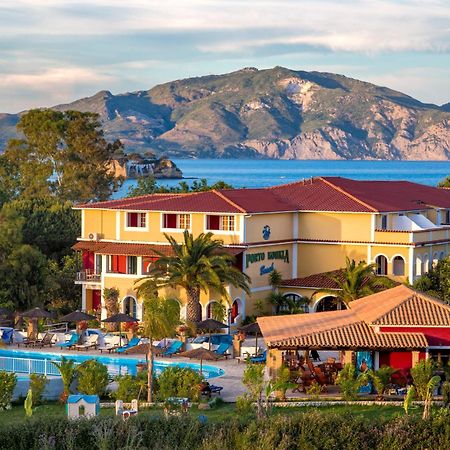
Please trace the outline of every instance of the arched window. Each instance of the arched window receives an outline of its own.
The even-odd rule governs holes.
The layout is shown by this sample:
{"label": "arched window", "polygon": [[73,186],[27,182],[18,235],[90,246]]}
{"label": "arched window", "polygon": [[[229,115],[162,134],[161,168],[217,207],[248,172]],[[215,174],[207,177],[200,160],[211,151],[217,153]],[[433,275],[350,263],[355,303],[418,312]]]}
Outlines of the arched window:
{"label": "arched window", "polygon": [[437,264],[439,260],[438,255],[438,254],[436,251],[433,256],[432,267],[436,267]]}
{"label": "arched window", "polygon": [[424,274],[428,272],[429,270],[429,258],[428,254],[427,254],[423,256],[422,265],[422,274]]}
{"label": "arched window", "polygon": [[294,293],[290,293],[283,295],[284,304],[280,306],[278,312],[282,314],[285,313],[309,313],[309,302],[306,298]]}
{"label": "arched window", "polygon": [[387,258],[383,255],[378,255],[375,260],[376,268],[376,274],[379,275],[387,275],[387,267],[388,263]]}
{"label": "arched window", "polygon": [[319,301],[316,305],[316,309],[315,307],[316,312],[320,312],[333,311],[338,310],[347,309],[346,305],[339,299],[335,297],[331,296],[326,296],[319,300]]}
{"label": "arched window", "polygon": [[444,260],[445,258],[445,253],[443,250],[440,254],[439,258],[440,260]]}
{"label": "arched window", "polygon": [[124,313],[129,315],[132,317],[136,318],[137,312],[137,308],[136,299],[130,296],[128,296],[124,299],[123,304],[123,311]]}
{"label": "arched window", "polygon": [[393,260],[393,275],[400,276],[404,276],[405,272],[405,263],[404,259],[400,256],[395,256]]}
{"label": "arched window", "polygon": [[422,274],[422,261],[420,257],[421,256],[417,256],[415,261],[415,275],[417,276],[421,276]]}
{"label": "arched window", "polygon": [[207,304],[206,309],[206,318],[211,318],[217,320],[221,322],[227,321],[227,310],[223,303],[213,300]]}

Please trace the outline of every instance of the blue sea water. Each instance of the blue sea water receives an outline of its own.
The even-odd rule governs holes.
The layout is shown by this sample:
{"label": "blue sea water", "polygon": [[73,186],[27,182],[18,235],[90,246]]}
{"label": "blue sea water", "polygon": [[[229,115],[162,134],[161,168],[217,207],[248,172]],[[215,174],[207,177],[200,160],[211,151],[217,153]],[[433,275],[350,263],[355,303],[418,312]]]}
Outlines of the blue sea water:
{"label": "blue sea water", "polygon": [[[450,161],[349,161],[309,160],[305,161],[275,160],[206,159],[173,159],[189,183],[195,179],[206,178],[209,184],[222,180],[236,187],[262,187],[292,182],[306,178],[320,176],[339,176],[362,180],[406,180],[434,186],[441,180],[450,174]],[[115,196],[116,198],[124,196],[131,185],[135,184],[136,180],[127,180],[123,187]],[[179,184],[179,180],[161,180],[160,184],[170,186]]]}

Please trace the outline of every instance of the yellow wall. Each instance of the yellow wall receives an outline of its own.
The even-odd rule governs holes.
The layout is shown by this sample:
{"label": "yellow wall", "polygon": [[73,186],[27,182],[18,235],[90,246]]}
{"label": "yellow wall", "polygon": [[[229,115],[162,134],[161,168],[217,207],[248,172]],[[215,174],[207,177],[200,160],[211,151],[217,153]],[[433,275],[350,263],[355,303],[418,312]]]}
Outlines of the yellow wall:
{"label": "yellow wall", "polygon": [[102,239],[116,239],[115,211],[95,210],[85,210],[84,215],[84,233],[83,238],[87,239],[90,233],[99,233],[102,235]]}
{"label": "yellow wall", "polygon": [[294,213],[281,213],[277,214],[262,214],[254,215],[245,218],[246,224],[246,242],[260,242],[264,241],[262,233],[263,228],[267,225],[270,226],[270,237],[266,242],[289,239],[293,239],[293,217]]}
{"label": "yellow wall", "polygon": [[316,212],[303,212],[299,214],[299,239],[306,239],[338,240],[349,241],[369,241],[371,238],[371,214],[365,214],[328,213]]}

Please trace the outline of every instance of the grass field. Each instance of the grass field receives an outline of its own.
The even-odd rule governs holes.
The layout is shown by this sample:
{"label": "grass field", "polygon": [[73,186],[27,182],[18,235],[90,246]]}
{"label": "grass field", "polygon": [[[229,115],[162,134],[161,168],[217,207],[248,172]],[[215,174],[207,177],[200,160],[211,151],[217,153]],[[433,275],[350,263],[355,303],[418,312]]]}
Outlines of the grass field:
{"label": "grass field", "polygon": [[[307,407],[278,407],[273,408],[273,414],[287,415],[300,412],[307,414],[314,409],[324,414],[334,413],[343,414],[353,414],[364,417],[369,420],[376,417],[384,419],[388,419],[394,416],[404,414],[403,408],[396,406],[359,406],[340,405],[336,406],[316,407],[309,406]],[[210,422],[220,421],[230,419],[238,415],[234,404],[224,404],[209,410],[198,410],[195,406],[189,410],[189,414],[195,417],[202,415],[206,416]],[[56,419],[66,417],[66,407],[57,403],[50,403],[34,408],[33,417],[53,417]],[[25,420],[26,416],[23,406],[13,406],[11,410],[0,412],[0,423],[4,424],[15,423]],[[163,414],[162,408],[155,408],[153,409],[141,409],[140,414],[153,416]],[[102,416],[113,416],[115,412],[114,408],[104,408],[100,410]],[[410,413],[415,415],[423,413],[421,408],[415,408]]]}

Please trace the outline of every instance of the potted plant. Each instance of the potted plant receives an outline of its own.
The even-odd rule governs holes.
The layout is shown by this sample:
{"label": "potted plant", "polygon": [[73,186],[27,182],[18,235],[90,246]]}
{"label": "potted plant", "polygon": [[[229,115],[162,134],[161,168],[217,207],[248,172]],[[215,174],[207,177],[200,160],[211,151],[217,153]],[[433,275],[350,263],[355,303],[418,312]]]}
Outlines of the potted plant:
{"label": "potted plant", "polygon": [[123,328],[127,333],[128,340],[130,340],[136,335],[139,326],[137,322],[128,322],[130,323],[125,323]]}

